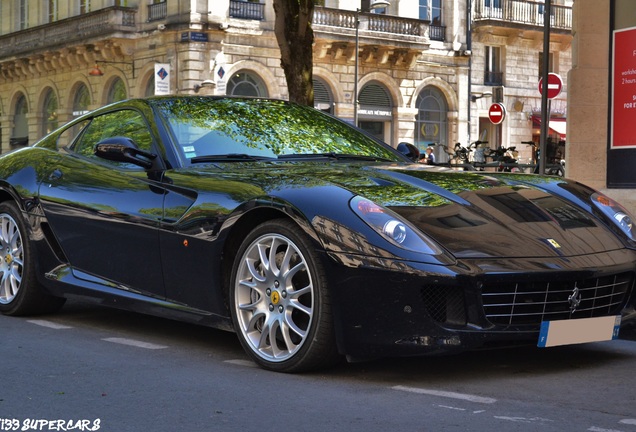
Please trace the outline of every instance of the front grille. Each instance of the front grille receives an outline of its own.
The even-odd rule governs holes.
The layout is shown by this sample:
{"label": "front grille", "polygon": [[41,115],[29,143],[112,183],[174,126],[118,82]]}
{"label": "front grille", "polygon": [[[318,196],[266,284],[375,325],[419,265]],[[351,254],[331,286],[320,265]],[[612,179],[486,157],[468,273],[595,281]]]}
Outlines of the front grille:
{"label": "front grille", "polygon": [[497,325],[539,325],[543,321],[606,316],[619,314],[631,290],[634,278],[632,272],[580,280],[540,282],[494,283],[485,283],[482,288],[482,296],[485,315],[490,322]]}

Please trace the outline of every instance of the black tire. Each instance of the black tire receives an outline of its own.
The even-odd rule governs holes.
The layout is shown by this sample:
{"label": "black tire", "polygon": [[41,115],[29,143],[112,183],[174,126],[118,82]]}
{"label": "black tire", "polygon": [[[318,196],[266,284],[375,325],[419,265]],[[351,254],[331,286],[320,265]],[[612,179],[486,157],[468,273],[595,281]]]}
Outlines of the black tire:
{"label": "black tire", "polygon": [[266,222],[255,228],[244,240],[236,256],[233,264],[229,297],[233,323],[240,342],[247,353],[257,364],[266,369],[281,372],[300,372],[319,369],[333,365],[340,358],[337,353],[328,287],[324,269],[319,257],[314,251],[310,239],[291,221],[279,219]]}
{"label": "black tire", "polygon": [[16,204],[12,202],[1,202],[0,207],[0,247],[2,255],[0,261],[0,312],[6,315],[31,315],[52,312],[60,308],[64,303],[65,299],[51,296],[47,294],[38,282],[35,272],[35,256],[25,221]]}

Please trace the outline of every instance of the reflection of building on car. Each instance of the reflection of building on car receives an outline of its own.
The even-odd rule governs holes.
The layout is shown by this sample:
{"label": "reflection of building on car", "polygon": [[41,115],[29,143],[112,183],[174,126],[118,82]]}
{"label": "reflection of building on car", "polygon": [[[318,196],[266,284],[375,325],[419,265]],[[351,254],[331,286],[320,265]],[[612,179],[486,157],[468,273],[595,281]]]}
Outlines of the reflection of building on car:
{"label": "reflection of building on car", "polygon": [[[515,146],[509,147],[499,147],[495,149],[488,147],[488,142],[478,140],[465,147],[460,143],[456,143],[452,153],[447,150],[445,146],[438,144],[434,146],[446,155],[446,162],[436,163],[434,165],[446,166],[473,171],[498,171],[532,173],[538,174],[540,165],[538,161],[532,161],[529,163],[523,163],[518,160],[518,152]],[[565,164],[563,160],[556,164],[549,163],[545,165],[545,174],[550,175],[565,176]],[[521,144],[529,144],[534,146],[534,142],[528,141]]]}
{"label": "reflection of building on car", "polygon": [[556,177],[498,172],[469,172],[416,163],[420,152],[413,144],[400,144],[400,152],[352,126],[312,108],[277,100],[175,96],[123,101],[87,113],[29,147],[1,156],[0,245],[5,252],[4,277],[0,283],[0,311],[11,316],[55,311],[71,296],[79,295],[104,304],[234,331],[248,356],[265,369],[292,373],[329,366],[342,359],[424,355],[511,344],[555,345],[554,335],[570,327],[581,334],[561,336],[559,343],[589,342],[614,338],[620,327],[634,321],[633,291],[636,268],[636,230],[628,213],[611,199],[579,183]]}

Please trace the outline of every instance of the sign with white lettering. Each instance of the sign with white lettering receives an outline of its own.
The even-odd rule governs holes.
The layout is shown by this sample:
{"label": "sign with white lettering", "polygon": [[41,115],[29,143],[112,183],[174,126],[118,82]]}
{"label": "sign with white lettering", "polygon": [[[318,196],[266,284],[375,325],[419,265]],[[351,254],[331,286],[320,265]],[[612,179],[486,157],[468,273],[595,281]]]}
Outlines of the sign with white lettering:
{"label": "sign with white lettering", "polygon": [[378,117],[391,117],[392,115],[391,111],[387,110],[377,109],[364,109],[362,108],[358,110],[358,114],[360,115],[364,115]]}
{"label": "sign with white lettering", "polygon": [[170,77],[170,64],[164,64],[156,63],[155,66],[154,80],[155,84],[155,95],[171,95]]}
{"label": "sign with white lettering", "polygon": [[636,27],[614,31],[613,76],[611,93],[612,97],[611,112],[611,149],[636,148],[636,129],[634,125],[636,121]]}

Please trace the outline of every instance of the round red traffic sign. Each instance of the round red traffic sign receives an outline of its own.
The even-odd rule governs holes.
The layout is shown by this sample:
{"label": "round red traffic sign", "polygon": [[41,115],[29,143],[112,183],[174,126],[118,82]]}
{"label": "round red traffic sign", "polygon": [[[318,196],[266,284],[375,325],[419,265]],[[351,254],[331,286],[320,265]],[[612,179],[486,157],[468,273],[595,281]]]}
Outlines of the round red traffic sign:
{"label": "round red traffic sign", "polygon": [[505,106],[501,103],[493,103],[489,109],[488,114],[490,121],[494,124],[498,124],[502,123],[505,118],[506,112]]}
{"label": "round red traffic sign", "polygon": [[[547,97],[550,99],[554,98],[559,95],[562,90],[563,86],[563,82],[561,78],[558,74],[553,73],[549,73],[547,83]],[[543,78],[541,78],[539,82],[539,90],[540,94],[543,94]]]}

